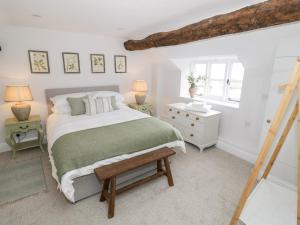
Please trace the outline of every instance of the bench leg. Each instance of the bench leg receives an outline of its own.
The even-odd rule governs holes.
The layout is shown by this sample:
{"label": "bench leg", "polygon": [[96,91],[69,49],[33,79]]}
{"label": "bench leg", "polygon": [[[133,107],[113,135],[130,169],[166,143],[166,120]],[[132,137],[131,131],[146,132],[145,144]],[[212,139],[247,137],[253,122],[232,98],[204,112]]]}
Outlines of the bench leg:
{"label": "bench leg", "polygon": [[108,193],[108,191],[110,179],[108,179],[104,180],[104,181],[101,194],[100,198],[100,202],[102,202],[106,200],[104,194],[105,192]]}
{"label": "bench leg", "polygon": [[112,218],[114,215],[115,202],[116,188],[116,178],[115,176],[111,178],[110,196],[109,203],[108,214],[108,218]]}
{"label": "bench leg", "polygon": [[164,158],[164,164],[166,169],[166,173],[168,180],[169,187],[170,186],[174,186],[173,180],[172,176],[169,162],[168,158]]}
{"label": "bench leg", "polygon": [[163,171],[162,170],[162,161],[161,160],[157,160],[157,172]]}

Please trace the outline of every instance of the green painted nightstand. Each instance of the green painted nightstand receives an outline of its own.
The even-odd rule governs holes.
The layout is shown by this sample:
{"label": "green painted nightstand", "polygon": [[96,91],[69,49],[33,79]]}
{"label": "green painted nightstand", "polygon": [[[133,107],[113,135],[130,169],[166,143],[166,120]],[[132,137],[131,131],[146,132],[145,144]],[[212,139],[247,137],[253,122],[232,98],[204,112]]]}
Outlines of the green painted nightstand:
{"label": "green painted nightstand", "polygon": [[127,105],[131,108],[147,114],[152,116],[153,114],[152,109],[152,105],[150,103],[146,103],[139,105],[135,103],[131,103]]}
{"label": "green painted nightstand", "polygon": [[[5,120],[5,139],[7,143],[12,149],[12,158],[15,158],[16,151],[39,146],[42,151],[44,151],[42,143],[44,138],[44,133],[41,124],[41,120],[39,115],[34,115],[29,117],[29,120],[25,121],[19,121],[15,118],[9,118]],[[38,134],[38,138],[34,140],[27,141],[16,143],[15,138],[14,139],[13,134],[20,133],[26,133],[33,130],[36,130]]]}

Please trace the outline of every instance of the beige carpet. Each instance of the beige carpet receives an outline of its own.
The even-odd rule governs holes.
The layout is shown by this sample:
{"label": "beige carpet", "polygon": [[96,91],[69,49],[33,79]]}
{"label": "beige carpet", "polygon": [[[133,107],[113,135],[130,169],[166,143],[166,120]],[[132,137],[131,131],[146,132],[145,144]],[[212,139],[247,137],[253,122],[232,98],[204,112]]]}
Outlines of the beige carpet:
{"label": "beige carpet", "polygon": [[[175,186],[171,188],[168,187],[167,180],[163,177],[137,188],[131,190],[117,196],[116,201],[115,217],[112,219],[107,219],[107,204],[98,201],[98,196],[93,196],[74,204],[68,203],[62,195],[56,189],[56,185],[50,174],[50,166],[48,162],[46,154],[42,156],[48,191],[31,196],[18,201],[0,206],[0,224],[7,225],[77,225],[81,224],[88,225],[198,225],[228,225],[236,204],[249,174],[252,165],[242,160],[215,148],[208,149],[203,153],[190,145],[187,145],[188,154],[178,153],[171,164]],[[34,150],[18,152],[17,156],[17,160],[22,160],[37,156],[41,152]],[[9,162],[9,153],[4,153],[0,155],[0,164]]]}

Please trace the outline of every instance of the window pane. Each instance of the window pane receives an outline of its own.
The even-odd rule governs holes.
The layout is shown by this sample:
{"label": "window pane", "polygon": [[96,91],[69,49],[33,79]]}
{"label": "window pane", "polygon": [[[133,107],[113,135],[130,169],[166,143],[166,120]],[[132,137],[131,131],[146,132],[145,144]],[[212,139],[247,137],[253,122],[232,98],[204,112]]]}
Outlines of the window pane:
{"label": "window pane", "polygon": [[199,85],[201,86],[198,86],[198,89],[196,94],[202,96],[204,95],[204,90],[205,90],[203,85]]}
{"label": "window pane", "polygon": [[242,88],[242,82],[236,82],[232,81],[229,87],[228,92],[228,98],[232,100],[239,101],[240,101],[241,92]]}
{"label": "window pane", "polygon": [[242,81],[243,80],[244,72],[244,68],[242,64],[240,63],[233,63],[231,69],[231,76],[230,76],[232,80],[238,80]]}
{"label": "window pane", "polygon": [[213,96],[217,96],[219,97],[223,96],[223,92],[224,82],[222,81],[210,81],[209,90],[209,94]]}
{"label": "window pane", "polygon": [[229,89],[228,92],[228,98],[232,100],[239,101],[240,101],[241,91],[241,89]]}
{"label": "window pane", "polygon": [[195,64],[194,70],[194,74],[197,76],[205,76],[206,74],[206,64]]}
{"label": "window pane", "polygon": [[231,81],[229,89],[230,88],[237,89],[241,89],[242,87],[242,82],[240,81]]}
{"label": "window pane", "polygon": [[224,79],[225,77],[226,68],[226,64],[211,64],[211,71],[210,78],[213,79]]}

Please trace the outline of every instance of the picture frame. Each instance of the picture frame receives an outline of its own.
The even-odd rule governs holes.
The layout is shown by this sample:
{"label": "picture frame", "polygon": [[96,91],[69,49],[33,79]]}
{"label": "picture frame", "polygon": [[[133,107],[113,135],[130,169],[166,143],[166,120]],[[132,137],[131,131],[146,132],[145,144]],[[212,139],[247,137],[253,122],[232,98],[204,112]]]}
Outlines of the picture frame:
{"label": "picture frame", "polygon": [[127,65],[126,56],[122,55],[115,55],[114,57],[115,73],[126,73],[127,71]]}
{"label": "picture frame", "polygon": [[91,66],[91,72],[94,73],[105,73],[105,58],[104,54],[90,54]]}
{"label": "picture frame", "polygon": [[47,51],[29,50],[28,49],[29,61],[31,73],[36,74],[49,74],[50,72],[49,62],[48,53]]}
{"label": "picture frame", "polygon": [[62,52],[63,61],[64,73],[72,73],[70,74],[80,73],[80,66],[79,53],[66,52]]}

